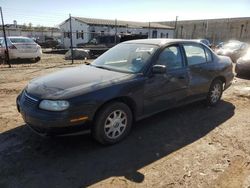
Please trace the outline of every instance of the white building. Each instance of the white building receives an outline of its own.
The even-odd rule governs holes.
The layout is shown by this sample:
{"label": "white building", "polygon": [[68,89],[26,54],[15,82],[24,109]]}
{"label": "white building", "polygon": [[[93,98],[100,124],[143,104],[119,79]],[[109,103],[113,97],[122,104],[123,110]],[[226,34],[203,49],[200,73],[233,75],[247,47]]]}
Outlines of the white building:
{"label": "white building", "polygon": [[[73,47],[80,43],[86,43],[98,35],[116,35],[129,34],[146,35],[150,38],[173,38],[174,32],[174,28],[169,26],[164,25],[157,23],[123,21],[117,20],[95,19],[91,18],[71,17],[72,32],[72,36]],[[68,19],[59,25],[62,35],[62,42],[66,48],[70,48],[70,19]]]}

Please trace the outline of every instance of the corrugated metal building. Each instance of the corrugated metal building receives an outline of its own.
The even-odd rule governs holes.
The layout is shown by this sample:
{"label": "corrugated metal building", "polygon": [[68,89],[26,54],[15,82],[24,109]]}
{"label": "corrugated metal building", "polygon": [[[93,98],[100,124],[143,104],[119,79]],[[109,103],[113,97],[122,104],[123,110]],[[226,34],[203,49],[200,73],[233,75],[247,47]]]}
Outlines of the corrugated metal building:
{"label": "corrugated metal building", "polygon": [[[200,38],[206,38],[210,40],[211,42],[216,43],[223,41],[226,41],[231,39],[235,39],[247,42],[250,42],[250,17],[244,17],[240,18],[230,18],[216,19],[200,20],[196,20],[178,21],[177,24],[175,36],[177,38],[191,39]],[[158,22],[161,24],[173,26],[175,26],[175,21],[168,21],[164,22]]]}

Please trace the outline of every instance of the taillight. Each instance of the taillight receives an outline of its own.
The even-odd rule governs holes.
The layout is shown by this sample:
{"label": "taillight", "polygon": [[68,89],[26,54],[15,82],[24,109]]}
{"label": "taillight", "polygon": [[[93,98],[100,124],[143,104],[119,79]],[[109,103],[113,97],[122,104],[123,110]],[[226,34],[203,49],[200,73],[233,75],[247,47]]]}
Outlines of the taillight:
{"label": "taillight", "polygon": [[13,45],[12,45],[8,47],[10,48],[8,49],[18,49]]}

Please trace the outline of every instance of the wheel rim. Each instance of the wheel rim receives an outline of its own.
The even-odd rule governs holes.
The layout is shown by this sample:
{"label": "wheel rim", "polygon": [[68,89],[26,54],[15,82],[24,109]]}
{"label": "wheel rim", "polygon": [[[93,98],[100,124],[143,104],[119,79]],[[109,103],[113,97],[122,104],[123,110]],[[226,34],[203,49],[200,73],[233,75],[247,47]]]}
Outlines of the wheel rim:
{"label": "wheel rim", "polygon": [[106,118],[104,127],[104,131],[106,136],[111,139],[115,139],[122,135],[124,132],[127,126],[127,122],[128,122],[126,113],[124,111],[120,110],[115,110],[117,111],[114,111]]}
{"label": "wheel rim", "polygon": [[214,103],[215,103],[220,99],[221,93],[222,88],[221,88],[220,84],[215,84],[211,92],[211,102]]}

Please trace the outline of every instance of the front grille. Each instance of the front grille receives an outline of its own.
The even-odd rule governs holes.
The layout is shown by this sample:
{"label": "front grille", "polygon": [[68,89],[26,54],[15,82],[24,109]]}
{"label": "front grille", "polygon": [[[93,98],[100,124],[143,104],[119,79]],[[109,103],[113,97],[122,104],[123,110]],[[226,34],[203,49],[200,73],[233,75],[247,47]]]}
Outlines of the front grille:
{"label": "front grille", "polygon": [[24,99],[23,104],[27,107],[36,107],[37,106],[39,102],[38,99],[33,98],[35,97],[32,97],[25,92],[24,93]]}

